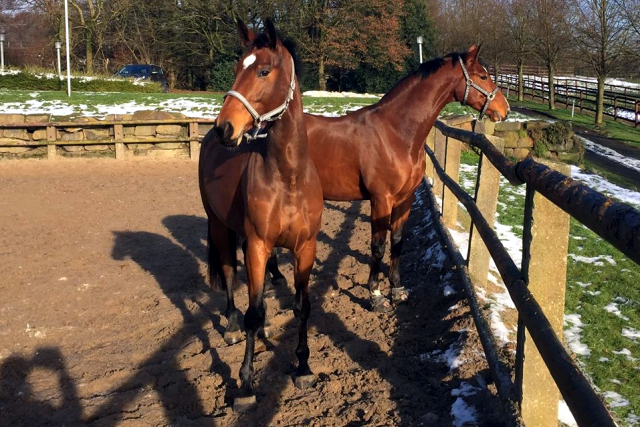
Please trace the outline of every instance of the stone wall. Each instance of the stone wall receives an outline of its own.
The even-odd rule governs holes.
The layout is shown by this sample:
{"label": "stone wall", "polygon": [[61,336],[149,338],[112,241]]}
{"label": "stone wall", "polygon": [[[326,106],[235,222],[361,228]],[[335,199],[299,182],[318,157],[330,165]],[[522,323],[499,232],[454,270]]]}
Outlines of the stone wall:
{"label": "stone wall", "polygon": [[[115,151],[115,143],[119,141],[123,142],[125,156],[189,156],[189,139],[196,138],[201,139],[212,127],[212,123],[198,123],[192,136],[189,132],[189,124],[183,114],[157,111],[139,111],[132,114],[109,115],[101,120],[90,117],[82,117],[71,121],[63,122],[64,126],[52,123],[56,128],[48,130],[40,124],[49,123],[49,115],[0,114],[0,157],[41,157],[47,154],[47,143],[55,139],[55,152],[62,156],[113,156]],[[122,135],[117,136],[113,122],[122,123]],[[173,121],[183,121],[176,123],[156,123],[144,124],[144,121]],[[13,127],[2,127],[9,123]],[[23,125],[18,127],[12,125]]]}
{"label": "stone wall", "polygon": [[536,120],[525,122],[504,122],[496,123],[494,135],[503,138],[505,142],[505,155],[519,160],[525,158],[532,152],[539,157],[567,161],[578,162],[582,160],[584,150],[580,142],[575,139],[570,123],[558,122],[551,122]]}

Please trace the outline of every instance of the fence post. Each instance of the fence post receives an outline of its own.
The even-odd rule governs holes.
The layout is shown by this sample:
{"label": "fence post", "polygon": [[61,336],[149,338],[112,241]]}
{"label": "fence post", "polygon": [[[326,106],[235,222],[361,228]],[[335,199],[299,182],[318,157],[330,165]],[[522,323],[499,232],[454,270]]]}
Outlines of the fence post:
{"label": "fence post", "polygon": [[[446,140],[446,147],[444,169],[447,175],[456,182],[459,182],[460,156],[462,144],[459,140],[447,137]],[[458,204],[458,200],[450,190],[448,187],[444,187],[442,206],[442,220],[447,227],[455,227],[457,220]]]}
{"label": "fence post", "polygon": [[56,144],[55,144],[57,137],[57,131],[55,126],[47,126],[46,130],[47,142],[47,160],[54,160],[56,157]]}
{"label": "fence post", "polygon": [[190,140],[189,143],[190,156],[191,160],[198,160],[199,158],[200,147],[200,143],[197,139],[199,135],[199,127],[198,122],[190,122],[188,125],[188,135]]}
{"label": "fence post", "polygon": [[124,138],[124,132],[122,124],[114,124],[113,127],[114,131],[115,149],[115,159],[123,159],[125,155],[124,143],[117,141],[122,141]]}
{"label": "fence post", "polygon": [[[482,153],[479,160],[475,196],[475,201],[480,211],[485,218],[494,218],[498,201],[500,173]],[[467,257],[468,271],[473,283],[481,288],[485,288],[487,280],[490,262],[490,255],[487,248],[473,223],[470,228],[469,245]],[[500,152],[504,152],[504,139],[490,136],[493,132],[494,128],[494,123],[486,121],[476,122],[475,128],[475,132],[485,134]],[[493,220],[489,223],[493,227]]]}
{"label": "fence post", "polygon": [[617,118],[618,102],[617,96],[614,96],[614,121],[618,119]]}
{"label": "fence post", "polygon": [[639,102],[637,99],[635,102],[635,120],[634,127],[637,127],[638,125],[639,119],[638,121],[639,115]]}
{"label": "fence post", "polygon": [[[445,165],[446,147],[447,141],[447,137],[438,130],[436,130],[435,136],[435,140],[434,153],[437,161],[444,170]],[[435,196],[439,198],[442,204],[444,185],[437,174],[434,174],[433,185],[433,191]]]}
{"label": "fence post", "polygon": [[[430,183],[434,185],[434,178],[435,174],[433,164],[429,156],[425,154],[426,159],[425,174],[428,179],[430,179]],[[426,145],[435,153],[435,139],[437,130],[434,125],[430,131],[426,139]]]}
{"label": "fence post", "polygon": [[[563,341],[563,329],[568,241],[570,216],[543,196],[528,188],[528,202],[525,208],[525,222],[522,272],[527,278],[529,289],[546,315],[559,340]],[[524,361],[521,372],[522,384],[522,394],[521,411],[525,425],[529,427],[557,425],[557,413],[560,394],[550,373],[527,331],[522,342],[518,343],[518,348],[524,350],[519,359]],[[565,164],[540,161],[568,176],[570,176],[570,167]]]}

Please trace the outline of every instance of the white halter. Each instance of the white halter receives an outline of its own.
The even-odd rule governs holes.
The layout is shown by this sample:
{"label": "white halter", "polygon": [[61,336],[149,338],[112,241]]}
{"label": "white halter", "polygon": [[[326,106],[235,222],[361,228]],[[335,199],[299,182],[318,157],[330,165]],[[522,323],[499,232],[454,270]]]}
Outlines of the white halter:
{"label": "white halter", "polygon": [[252,107],[247,99],[243,95],[236,91],[228,91],[224,96],[223,101],[227,96],[231,96],[239,100],[245,107],[254,119],[254,129],[252,133],[246,133],[244,134],[249,142],[258,138],[263,138],[267,136],[267,132],[259,134],[263,122],[277,121],[282,117],[287,109],[290,102],[293,98],[295,87],[295,67],[293,58],[291,58],[292,65],[291,80],[287,96],[284,102],[278,107],[266,113],[261,115]]}
{"label": "white halter", "polygon": [[465,79],[466,86],[463,100],[461,105],[466,105],[466,103],[470,87],[474,88],[487,97],[484,105],[480,113],[479,118],[481,121],[491,101],[495,98],[495,94],[499,91],[498,85],[492,92],[488,92],[474,82],[470,77],[467,71],[463,61],[459,55],[459,60]]}

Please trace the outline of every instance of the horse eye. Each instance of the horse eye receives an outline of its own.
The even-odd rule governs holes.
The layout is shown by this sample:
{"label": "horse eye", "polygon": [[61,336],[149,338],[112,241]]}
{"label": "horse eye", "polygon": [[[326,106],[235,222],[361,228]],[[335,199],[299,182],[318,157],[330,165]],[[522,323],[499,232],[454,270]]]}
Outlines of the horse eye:
{"label": "horse eye", "polygon": [[487,80],[487,76],[485,75],[484,75],[480,77],[482,81],[483,80]]}
{"label": "horse eye", "polygon": [[262,69],[258,71],[258,76],[261,77],[265,77],[269,75],[270,73],[270,71],[265,69]]}

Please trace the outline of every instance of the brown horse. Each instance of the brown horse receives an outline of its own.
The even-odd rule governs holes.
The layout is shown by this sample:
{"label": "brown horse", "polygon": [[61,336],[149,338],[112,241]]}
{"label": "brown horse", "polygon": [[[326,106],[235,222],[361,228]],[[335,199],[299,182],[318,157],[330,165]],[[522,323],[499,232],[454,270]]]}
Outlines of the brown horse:
{"label": "brown horse", "polygon": [[[403,228],[408,218],[415,191],[425,173],[424,142],[438,115],[447,103],[456,101],[466,104],[487,115],[494,121],[505,119],[509,111],[508,102],[492,81],[487,71],[478,61],[479,48],[474,45],[467,52],[449,54],[422,64],[417,70],[404,78],[377,103],[340,117],[325,117],[305,114],[304,119],[307,129],[310,154],[320,177],[324,199],[338,201],[371,200],[371,246],[372,258],[368,283],[371,294],[371,306],[374,311],[389,311],[392,305],[380,292],[378,279],[386,242],[387,230],[391,229],[391,243],[389,277],[394,302],[405,301],[408,295],[400,280],[400,256],[403,244]],[[283,280],[272,257],[269,264],[274,280]]]}
{"label": "brown horse", "polygon": [[257,36],[238,20],[239,30],[247,51],[235,66],[235,80],[231,91],[227,93],[213,130],[208,133],[203,141],[199,166],[200,191],[208,218],[209,263],[211,283],[227,290],[227,325],[224,339],[230,344],[242,338],[233,301],[233,289],[235,281],[237,238],[244,238],[249,295],[249,306],[244,319],[247,340],[244,360],[240,371],[241,383],[240,396],[234,401],[239,410],[256,402],[253,385],[253,359],[256,334],[265,328],[265,309],[263,291],[266,264],[273,247],[289,248],[294,254],[295,297],[294,312],[299,322],[299,340],[296,352],[299,363],[295,378],[295,385],[303,389],[315,381],[308,364],[307,325],[310,309],[308,286],[316,251],[316,241],[323,207],[322,192],[316,170],[308,155],[307,135],[304,124],[301,95],[296,81],[294,54],[278,37],[271,21],[266,21],[266,33]]}

